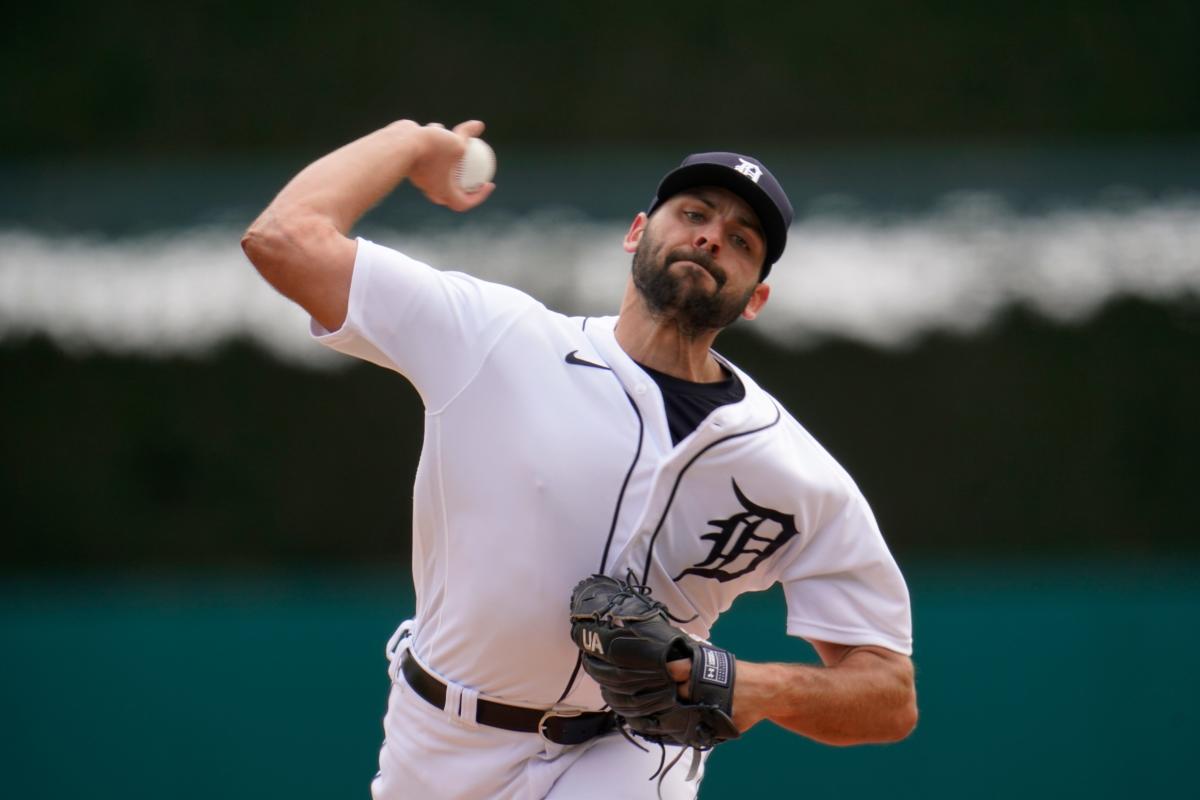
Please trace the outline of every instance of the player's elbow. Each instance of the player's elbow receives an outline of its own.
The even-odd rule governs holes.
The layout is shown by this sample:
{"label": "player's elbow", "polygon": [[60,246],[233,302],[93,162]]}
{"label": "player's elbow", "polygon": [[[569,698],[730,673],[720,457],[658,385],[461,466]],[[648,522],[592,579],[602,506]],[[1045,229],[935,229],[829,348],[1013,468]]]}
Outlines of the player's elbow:
{"label": "player's elbow", "polygon": [[898,742],[908,737],[916,728],[919,717],[914,678],[911,666],[898,677],[898,684],[886,722],[881,743]]}
{"label": "player's elbow", "polygon": [[895,710],[890,723],[889,736],[883,740],[887,743],[897,742],[906,738],[915,730],[920,715],[916,704],[915,692],[912,692],[903,704]]}
{"label": "player's elbow", "polygon": [[896,702],[885,707],[877,707],[856,731],[848,732],[843,736],[830,738],[826,743],[836,746],[850,746],[868,744],[891,744],[904,740],[914,731],[918,720],[918,713],[914,697],[901,702]]}
{"label": "player's elbow", "polygon": [[867,716],[871,721],[863,727],[861,743],[887,744],[900,741],[908,737],[916,727],[919,715],[917,704],[914,669],[909,659],[896,659],[891,661],[876,687],[876,693],[869,705],[875,710]]}
{"label": "player's elbow", "polygon": [[267,281],[284,292],[290,275],[305,261],[307,253],[312,251],[314,242],[325,233],[319,220],[309,215],[293,214],[281,214],[269,207],[254,222],[241,237],[241,247],[247,258]]}
{"label": "player's elbow", "polygon": [[261,272],[277,260],[277,253],[279,248],[278,233],[273,224],[269,209],[259,216],[243,234],[240,241],[240,245],[247,258],[255,268]]}
{"label": "player's elbow", "polygon": [[916,727],[919,717],[916,691],[915,668],[910,658],[896,654],[875,652],[880,660],[874,662],[873,667],[875,671],[874,694],[870,704],[876,711],[868,740],[874,743],[891,743],[900,741],[908,737]]}
{"label": "player's elbow", "polygon": [[286,260],[290,237],[286,229],[286,221],[279,219],[269,207],[251,225],[241,237],[240,246],[248,259],[266,278],[268,273],[277,270]]}

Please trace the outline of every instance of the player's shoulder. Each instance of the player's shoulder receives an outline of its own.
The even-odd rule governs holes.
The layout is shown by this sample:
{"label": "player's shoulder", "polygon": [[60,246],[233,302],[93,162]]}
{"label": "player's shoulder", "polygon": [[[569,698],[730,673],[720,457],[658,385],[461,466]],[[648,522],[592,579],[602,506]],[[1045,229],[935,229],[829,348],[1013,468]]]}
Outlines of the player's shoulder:
{"label": "player's shoulder", "polygon": [[516,287],[480,277],[454,265],[443,264],[385,245],[360,237],[358,241],[359,248],[356,260],[356,269],[364,272],[380,270],[403,273],[432,282],[443,284],[446,289],[466,297],[504,305],[538,307],[543,305],[530,295]]}
{"label": "player's shoulder", "polygon": [[839,461],[809,429],[797,419],[784,403],[759,384],[746,372],[725,359],[726,364],[734,370],[746,388],[746,401],[762,407],[772,406],[778,422],[770,429],[767,439],[773,446],[778,467],[795,475],[811,488],[821,488],[824,492],[848,498],[860,496],[859,490],[852,477]]}
{"label": "player's shoulder", "polygon": [[518,287],[485,278],[451,265],[423,262],[394,249],[374,245],[377,257],[388,259],[396,268],[426,271],[427,279],[434,281],[455,298],[455,304],[462,308],[479,310],[506,319],[510,336],[519,341],[522,331],[526,338],[544,339],[549,338],[557,342],[587,342],[584,332],[592,318],[569,316],[549,308],[541,301]]}

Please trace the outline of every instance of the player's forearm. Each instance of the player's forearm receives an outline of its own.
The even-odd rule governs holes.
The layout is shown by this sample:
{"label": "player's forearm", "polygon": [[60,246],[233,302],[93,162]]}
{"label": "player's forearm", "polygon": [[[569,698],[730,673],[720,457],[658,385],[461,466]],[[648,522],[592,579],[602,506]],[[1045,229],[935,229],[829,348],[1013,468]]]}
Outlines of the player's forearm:
{"label": "player's forearm", "polygon": [[735,722],[742,731],[766,718],[792,731],[826,744],[839,745],[892,742],[906,737],[915,726],[917,717],[914,682],[911,662],[902,657],[889,658],[870,650],[855,650],[839,663],[828,667],[794,664],[738,662],[733,709]]}
{"label": "player's forearm", "polygon": [[421,152],[422,127],[411,121],[401,120],[369,134],[330,153],[307,166],[290,181],[268,207],[263,217],[276,218],[314,216],[329,223],[345,236],[362,216],[397,187],[409,173]]}

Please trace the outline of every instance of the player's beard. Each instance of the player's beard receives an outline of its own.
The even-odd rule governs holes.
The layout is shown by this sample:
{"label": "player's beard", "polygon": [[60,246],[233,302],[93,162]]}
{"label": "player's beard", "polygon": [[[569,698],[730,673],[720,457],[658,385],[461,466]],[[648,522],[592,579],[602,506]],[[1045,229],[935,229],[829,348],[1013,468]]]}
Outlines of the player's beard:
{"label": "player's beard", "polygon": [[[725,272],[705,251],[688,248],[677,248],[661,255],[663,246],[656,242],[647,228],[633,256],[632,272],[633,282],[653,316],[672,321],[686,338],[696,338],[704,333],[723,329],[738,319],[750,300],[754,290],[752,285],[743,295],[731,297],[722,293],[728,278]],[[692,261],[708,271],[717,286],[710,291],[690,278],[677,275],[670,270],[671,264],[681,260]]]}

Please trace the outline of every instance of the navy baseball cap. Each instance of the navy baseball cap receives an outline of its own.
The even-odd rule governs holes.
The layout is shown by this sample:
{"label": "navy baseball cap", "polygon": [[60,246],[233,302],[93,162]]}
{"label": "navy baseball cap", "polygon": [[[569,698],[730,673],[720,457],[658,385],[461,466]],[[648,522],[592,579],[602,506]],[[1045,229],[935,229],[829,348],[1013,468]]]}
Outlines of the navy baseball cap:
{"label": "navy baseball cap", "polygon": [[755,158],[729,152],[706,152],[687,156],[680,165],[663,178],[647,211],[649,216],[666,200],[685,190],[702,186],[715,186],[728,189],[743,199],[755,212],[762,226],[765,237],[766,251],[761,279],[765,279],[785,248],[788,229],[793,219],[793,208],[786,194],[776,179],[762,163]]}

